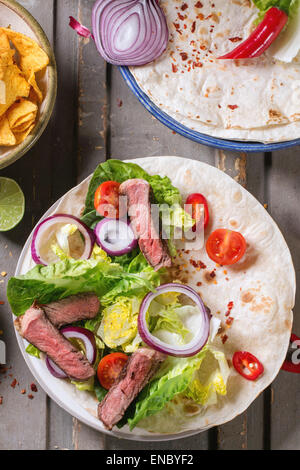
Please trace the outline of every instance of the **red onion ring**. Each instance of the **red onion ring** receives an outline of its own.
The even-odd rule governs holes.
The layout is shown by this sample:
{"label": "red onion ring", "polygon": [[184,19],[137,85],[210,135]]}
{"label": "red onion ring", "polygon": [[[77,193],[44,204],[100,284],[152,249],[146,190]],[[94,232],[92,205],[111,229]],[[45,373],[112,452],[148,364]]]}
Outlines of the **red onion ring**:
{"label": "red onion ring", "polygon": [[131,230],[130,224],[121,220],[115,219],[104,218],[97,224],[94,230],[95,232],[97,242],[106,253],[113,256],[120,256],[124,254],[128,253],[134,249],[137,245],[137,240],[132,229]]}
{"label": "red onion ring", "polygon": [[166,49],[168,42],[168,29],[165,15],[156,0],[98,0],[93,8],[92,17],[92,24],[94,37],[96,46],[99,52],[107,62],[118,65],[143,65],[152,61],[160,56]]}
{"label": "red onion ring", "polygon": [[80,259],[86,259],[90,258],[93,248],[95,241],[95,236],[93,232],[87,225],[82,222],[76,217],[72,215],[64,214],[54,214],[44,220],[38,224],[33,233],[33,237],[31,247],[31,253],[33,261],[37,264],[46,265],[48,264],[39,254],[38,244],[46,229],[55,224],[61,222],[61,223],[70,224],[76,225],[78,229],[84,237],[85,243],[85,248],[83,253]]}
{"label": "red onion ring", "polygon": [[[86,356],[87,360],[93,365],[96,359],[97,351],[95,339],[94,335],[91,331],[81,327],[68,326],[61,329],[60,331],[67,339],[72,338],[81,340],[84,343]],[[67,374],[60,368],[46,355],[45,363],[49,371],[54,377],[59,378],[68,378]]]}
{"label": "red onion ring", "polygon": [[[175,283],[167,283],[157,288],[155,293],[150,292],[150,293],[146,295],[141,304],[138,319],[138,330],[142,339],[147,345],[156,350],[171,356],[182,357],[188,357],[196,355],[205,345],[208,341],[210,329],[210,315],[201,298],[191,287]],[[202,320],[202,329],[199,337],[194,337],[191,342],[181,347],[174,347],[162,341],[150,333],[146,319],[146,315],[152,300],[163,293],[167,293],[169,292],[178,292],[186,295],[195,302],[195,303],[199,308]]]}

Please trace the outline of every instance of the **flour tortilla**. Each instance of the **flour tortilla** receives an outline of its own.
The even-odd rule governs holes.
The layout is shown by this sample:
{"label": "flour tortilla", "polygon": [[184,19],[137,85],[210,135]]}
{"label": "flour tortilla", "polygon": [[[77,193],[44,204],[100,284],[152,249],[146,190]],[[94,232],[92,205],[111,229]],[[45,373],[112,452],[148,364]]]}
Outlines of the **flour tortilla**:
{"label": "flour tortilla", "polygon": [[[234,318],[233,326],[226,332],[228,339],[223,346],[220,336],[213,343],[215,347],[225,352],[229,361],[236,350],[248,350],[260,359],[266,371],[257,381],[251,382],[244,379],[231,368],[231,374],[228,380],[228,395],[218,401],[218,405],[210,407],[193,416],[185,412],[182,404],[172,408],[172,415],[167,408],[153,416],[145,419],[130,433],[127,426],[112,434],[120,437],[139,436],[147,439],[174,438],[174,434],[184,432],[195,433],[226,422],[243,412],[260,393],[272,382],[278,373],[286,355],[292,326],[292,311],[295,295],[295,274],[289,250],[276,224],[257,200],[234,180],[216,168],[200,162],[176,157],[149,157],[129,161],[138,164],[149,173],[169,176],[173,183],[180,191],[184,200],[189,193],[200,192],[206,195],[210,208],[211,222],[207,230],[208,234],[217,228],[226,227],[239,231],[245,236],[248,246],[244,260],[231,267],[216,269],[216,283],[206,281],[205,275],[217,267],[207,256],[204,249],[184,255],[180,262],[187,262],[189,274],[185,276],[185,281],[199,292],[213,314],[224,322],[228,303],[233,300],[234,306],[231,313]],[[46,366],[36,359],[32,358],[39,368],[44,367],[51,393],[55,392],[59,399],[66,393],[74,401],[92,415],[90,425],[104,431],[102,423],[96,420],[97,402],[91,394],[77,390],[73,385],[52,377],[46,371]],[[67,193],[60,201],[53,212],[72,214],[78,216],[83,208],[90,177]],[[26,273],[33,265],[29,249],[17,274]],[[208,268],[197,272],[189,262],[190,258],[203,261]],[[63,404],[71,413],[70,406]],[[201,287],[197,286],[198,281],[202,283]]]}
{"label": "flour tortilla", "polygon": [[[233,49],[241,41],[233,42],[237,39],[244,39],[249,36],[258,12],[250,0],[217,0],[213,2],[201,0],[202,8],[196,8],[197,0],[164,0],[160,2],[166,14],[170,35],[167,51],[157,60],[147,65],[139,67],[132,67],[131,71],[140,87],[158,107],[182,124],[196,131],[221,138],[252,141],[275,142],[291,140],[300,137],[300,53],[290,65],[276,60],[267,52],[257,59],[231,60],[217,60],[216,57],[221,56]],[[187,9],[181,10],[183,4],[189,5]]]}

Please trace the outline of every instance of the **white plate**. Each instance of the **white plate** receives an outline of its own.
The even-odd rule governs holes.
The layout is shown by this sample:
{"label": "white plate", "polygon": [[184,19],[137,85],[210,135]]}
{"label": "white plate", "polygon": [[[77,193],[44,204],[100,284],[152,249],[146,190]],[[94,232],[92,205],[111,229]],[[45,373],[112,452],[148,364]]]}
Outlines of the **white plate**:
{"label": "white plate", "polygon": [[[141,441],[166,441],[191,436],[204,431],[215,425],[220,425],[233,419],[250,405],[259,393],[272,382],[280,370],[275,369],[258,389],[253,388],[254,384],[243,382],[244,386],[252,387],[253,391],[249,394],[248,398],[238,410],[232,405],[222,419],[215,419],[214,423],[198,429],[175,434],[170,433],[166,434],[152,433],[136,427],[131,433],[127,425],[120,430],[107,431],[97,417],[97,400],[90,393],[79,391],[69,383],[63,380],[57,379],[50,374],[46,366],[45,362],[27,354],[25,350],[28,344],[16,331],[17,340],[24,358],[30,370],[45,392],[60,406],[73,416],[95,429],[115,437]],[[89,177],[59,200],[46,212],[41,220],[56,212],[73,214],[78,216],[84,204],[82,194],[86,194],[90,178]],[[18,262],[15,275],[25,274],[34,264],[31,258],[30,249],[32,238],[32,232],[23,249]],[[150,167],[159,168],[160,158],[166,159],[170,157],[152,157],[143,159],[130,160],[130,162],[140,164],[145,167],[146,171],[150,171]],[[257,202],[245,189],[232,180],[231,185],[237,188],[239,192],[253,202]],[[220,170],[198,161],[203,172],[220,172]],[[281,345],[283,361],[285,356],[289,340],[289,331],[286,335],[286,344]],[[178,167],[182,167],[182,159],[175,157],[171,157]],[[291,287],[291,296],[294,297],[295,286],[293,281]],[[72,192],[72,202],[65,197]],[[231,178],[222,173],[222,178]],[[278,230],[273,220],[274,230]],[[286,256],[290,256],[286,246]],[[272,219],[267,215],[270,224]],[[185,158],[185,162],[190,161]]]}

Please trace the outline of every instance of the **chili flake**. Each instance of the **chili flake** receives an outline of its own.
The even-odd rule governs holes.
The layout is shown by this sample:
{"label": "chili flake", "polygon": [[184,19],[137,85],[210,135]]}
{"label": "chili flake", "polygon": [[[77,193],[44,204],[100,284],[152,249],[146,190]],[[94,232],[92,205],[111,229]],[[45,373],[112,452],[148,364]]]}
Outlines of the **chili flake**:
{"label": "chili flake", "polygon": [[30,385],[31,391],[36,392],[38,391],[37,386],[33,383]]}
{"label": "chili flake", "polygon": [[221,338],[223,344],[225,344],[226,340],[227,342],[228,336],[226,335],[222,335]]}
{"label": "chili flake", "polygon": [[232,309],[233,309],[234,303],[231,301],[230,301],[227,306],[227,312],[225,314],[226,318],[227,317],[229,316]]}
{"label": "chili flake", "polygon": [[234,319],[233,317],[229,317],[225,320],[227,321],[225,322],[228,327],[230,327],[232,324],[234,320]]}
{"label": "chili flake", "polygon": [[12,388],[16,388],[15,387],[17,384],[18,383],[16,379],[14,377],[14,379],[11,384],[10,384]]}
{"label": "chili flake", "polygon": [[228,39],[232,42],[233,42],[233,43],[242,41],[242,38],[240,37],[233,37]]}

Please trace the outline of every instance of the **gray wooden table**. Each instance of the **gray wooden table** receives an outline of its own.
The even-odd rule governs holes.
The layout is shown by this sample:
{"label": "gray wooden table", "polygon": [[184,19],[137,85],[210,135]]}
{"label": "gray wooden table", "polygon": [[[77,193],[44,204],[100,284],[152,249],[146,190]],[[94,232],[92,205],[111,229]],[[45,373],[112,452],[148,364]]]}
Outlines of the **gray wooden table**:
{"label": "gray wooden table", "polygon": [[[268,210],[279,225],[291,250],[299,282],[300,280],[300,148],[269,154],[246,154],[225,153],[199,145],[173,133],[153,118],[141,105],[125,84],[117,68],[106,64],[97,53],[93,42],[80,38],[67,26],[69,14],[79,19],[90,27],[92,0],[23,0],[19,2],[34,15],[44,28],[54,48],[58,67],[58,95],[55,111],[46,131],[32,150],[18,162],[0,172],[1,176],[12,177],[22,186],[26,199],[26,214],[17,229],[0,235],[0,272],[7,271],[7,277],[0,277],[0,301],[6,301],[0,308],[0,328],[4,333],[2,337],[7,345],[7,362],[11,368],[6,375],[0,375],[0,396],[4,397],[0,410],[0,449],[159,449],[300,449],[300,397],[299,376],[281,371],[271,387],[258,397],[246,412],[228,424],[190,438],[164,443],[141,443],[108,437],[84,425],[60,408],[38,387],[38,393],[30,392],[30,385],[34,380],[25,363],[17,346],[9,306],[5,298],[6,282],[14,272],[21,249],[32,228],[52,203],[93,171],[97,164],[111,157],[120,159],[159,155],[177,155],[195,159],[217,166],[242,184],[262,203],[268,205]],[[300,293],[296,299],[294,332],[300,334]],[[14,388],[10,385],[15,377],[19,383]],[[28,393],[32,393],[35,399],[28,399]],[[26,389],[26,394],[21,394],[21,389]]]}

